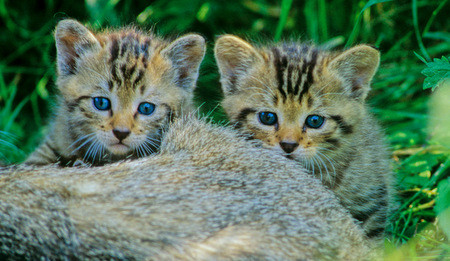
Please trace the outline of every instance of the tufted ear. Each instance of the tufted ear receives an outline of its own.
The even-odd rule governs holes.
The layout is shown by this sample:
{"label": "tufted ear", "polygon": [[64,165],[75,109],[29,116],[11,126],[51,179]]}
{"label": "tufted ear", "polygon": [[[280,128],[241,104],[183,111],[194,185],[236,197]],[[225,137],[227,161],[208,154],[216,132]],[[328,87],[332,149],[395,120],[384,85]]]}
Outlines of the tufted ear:
{"label": "tufted ear", "polygon": [[84,26],[75,20],[67,19],[59,22],[56,28],[55,35],[57,54],[57,59],[58,73],[61,75],[66,75],[75,74],[77,67],[77,60],[85,54],[92,51],[100,50],[101,46],[99,42],[93,34]]}
{"label": "tufted ear", "polygon": [[205,40],[202,36],[195,34],[189,34],[179,38],[174,41],[167,47],[161,51],[162,55],[170,60],[175,70],[176,75],[175,79],[178,86],[191,90],[195,88],[197,79],[199,74],[199,68],[205,54],[206,48]]}
{"label": "tufted ear", "polygon": [[331,72],[338,75],[344,82],[344,87],[350,96],[362,101],[366,98],[370,89],[370,83],[379,65],[380,57],[378,50],[367,45],[359,45],[347,50],[336,57],[329,63],[328,67]]}
{"label": "tufted ear", "polygon": [[247,74],[250,69],[254,67],[254,64],[263,60],[262,56],[258,52],[252,45],[238,37],[231,35],[225,35],[218,38],[215,45],[215,58],[220,72],[222,88],[225,95],[235,92],[236,86],[236,81]]}

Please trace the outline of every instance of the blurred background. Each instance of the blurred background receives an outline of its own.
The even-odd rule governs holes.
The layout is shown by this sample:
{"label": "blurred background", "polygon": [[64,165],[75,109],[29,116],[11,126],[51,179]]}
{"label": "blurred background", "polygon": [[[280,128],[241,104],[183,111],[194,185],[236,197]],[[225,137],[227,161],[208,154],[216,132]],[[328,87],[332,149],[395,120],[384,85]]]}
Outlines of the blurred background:
{"label": "blurred background", "polygon": [[[439,260],[450,257],[450,245],[441,224],[450,224],[450,182],[449,178],[450,154],[448,119],[450,119],[449,92],[441,91],[450,75],[450,65],[448,59],[450,55],[450,5],[448,0],[357,0],[353,1],[337,0],[212,0],[208,1],[190,0],[90,0],[80,1],[46,0],[0,1],[0,163],[7,164],[19,163],[38,145],[44,136],[54,108],[55,82],[55,48],[52,33],[57,22],[65,18],[74,18],[94,29],[132,24],[145,29],[154,30],[157,34],[174,36],[189,32],[198,32],[206,38],[208,43],[208,53],[203,63],[196,93],[197,105],[201,105],[201,111],[219,122],[225,118],[218,104],[222,97],[212,50],[215,38],[220,34],[233,33],[250,40],[264,43],[285,40],[311,40],[330,49],[340,49],[359,43],[369,43],[379,48],[382,54],[381,66],[374,80],[369,102],[384,128],[393,153],[392,162],[396,176],[399,203],[389,227],[390,234],[386,242],[386,250],[394,260],[409,260],[414,259]],[[433,96],[445,97],[437,101]],[[429,108],[434,103],[441,105]]]}

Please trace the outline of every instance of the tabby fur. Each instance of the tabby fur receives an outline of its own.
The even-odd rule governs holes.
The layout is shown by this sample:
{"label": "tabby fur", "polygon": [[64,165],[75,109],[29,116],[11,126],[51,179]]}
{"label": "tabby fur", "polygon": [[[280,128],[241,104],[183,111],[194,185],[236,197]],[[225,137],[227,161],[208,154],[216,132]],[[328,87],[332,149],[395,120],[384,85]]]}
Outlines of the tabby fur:
{"label": "tabby fur", "polygon": [[330,52],[322,50],[312,45],[292,42],[257,47],[233,35],[225,35],[218,38],[215,47],[215,55],[221,75],[221,82],[224,95],[223,107],[233,125],[242,132],[263,141],[265,147],[271,148],[275,154],[283,155],[300,163],[316,176],[338,196],[341,202],[362,225],[368,237],[377,240],[383,237],[392,199],[391,184],[391,171],[387,151],[380,128],[370,113],[365,101],[370,88],[370,83],[379,65],[379,52],[371,46],[359,45],[342,52]]}
{"label": "tabby fur", "polygon": [[205,40],[197,34],[188,34],[171,42],[161,39],[150,32],[146,32],[130,27],[94,33],[75,20],[67,19],[58,23],[55,32],[57,55],[57,69],[58,73],[57,84],[59,92],[56,116],[47,137],[41,146],[26,160],[26,164],[41,165],[58,162],[65,166],[81,161],[93,165],[98,165],[127,158],[136,158],[146,156],[156,151],[160,141],[161,130],[172,119],[191,111],[193,107],[193,92],[199,72],[199,67],[205,52]]}

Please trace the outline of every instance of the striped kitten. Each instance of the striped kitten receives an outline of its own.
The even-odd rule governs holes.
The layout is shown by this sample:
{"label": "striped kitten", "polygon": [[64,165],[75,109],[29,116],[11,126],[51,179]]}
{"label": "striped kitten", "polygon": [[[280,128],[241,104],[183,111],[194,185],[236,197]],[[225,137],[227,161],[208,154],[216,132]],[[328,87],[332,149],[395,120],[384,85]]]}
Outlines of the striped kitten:
{"label": "striped kitten", "polygon": [[143,157],[155,151],[159,143],[161,130],[171,119],[191,110],[193,96],[200,65],[205,52],[205,41],[200,35],[192,34],[181,37],[172,42],[168,42],[150,33],[145,33],[132,28],[94,33],[75,20],[63,20],[57,25],[55,35],[57,51],[57,62],[58,74],[57,85],[60,92],[57,112],[50,133],[41,146],[27,159],[25,163],[40,165],[59,162],[63,165],[70,165],[81,160],[86,163],[98,165],[122,159]]}
{"label": "striped kitten", "polygon": [[301,163],[315,175],[339,197],[342,204],[349,209],[354,218],[360,221],[368,237],[374,239],[381,239],[384,233],[391,199],[391,173],[387,150],[379,127],[368,111],[365,101],[370,88],[370,82],[379,65],[379,52],[373,48],[366,45],[360,45],[340,53],[325,52],[309,45],[293,43],[257,48],[235,36],[225,35],[216,40],[215,55],[220,72],[224,99],[222,104],[231,122],[241,131],[263,141],[264,145],[283,155]]}

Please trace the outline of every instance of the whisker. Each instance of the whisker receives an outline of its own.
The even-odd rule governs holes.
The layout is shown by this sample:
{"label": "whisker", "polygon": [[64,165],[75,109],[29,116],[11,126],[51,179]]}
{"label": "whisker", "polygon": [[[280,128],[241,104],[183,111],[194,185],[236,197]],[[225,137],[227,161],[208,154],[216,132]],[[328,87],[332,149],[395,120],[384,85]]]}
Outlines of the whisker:
{"label": "whisker", "polygon": [[333,176],[332,174],[333,178],[332,185],[336,184],[335,183],[336,175],[336,170],[334,166],[333,161],[335,164],[334,160],[333,160],[326,155],[321,152],[318,150],[317,152],[325,158],[330,164],[330,165],[333,169]]}
{"label": "whisker", "polygon": [[89,156],[91,153],[91,151],[95,143],[94,141],[93,143],[91,143],[85,153],[84,158],[83,156],[83,161],[87,161],[87,158],[88,160],[90,156]]}
{"label": "whisker", "polygon": [[81,137],[71,144],[66,150],[67,152],[67,150],[78,142],[83,140],[86,139],[83,143],[76,148],[71,151],[71,153],[74,153],[81,149],[83,147],[90,142],[95,139],[95,133],[91,133],[93,134],[84,135],[86,136]]}
{"label": "whisker", "polygon": [[147,141],[142,144],[144,146],[145,150],[149,155],[155,152],[151,147],[156,147],[154,148],[158,149],[159,145],[155,143],[150,140],[145,140]]}
{"label": "whisker", "polygon": [[[68,148],[68,149],[73,147],[76,143],[88,138],[93,138],[91,137],[95,135],[95,133],[89,133],[91,134],[84,135],[80,137],[76,140],[73,142],[72,143]],[[78,147],[77,149],[73,150],[75,151],[79,149]]]}
{"label": "whisker", "polygon": [[328,170],[328,168],[323,160],[320,155],[321,154],[316,154],[317,159],[321,162],[323,167],[324,167],[327,174],[327,178],[329,179],[330,178],[330,174]]}
{"label": "whisker", "polygon": [[319,164],[318,163],[318,161],[316,161],[315,157],[311,157],[311,160],[312,158],[314,164],[317,164],[316,166],[318,167],[320,174],[320,180],[323,180],[323,175],[322,170]]}

